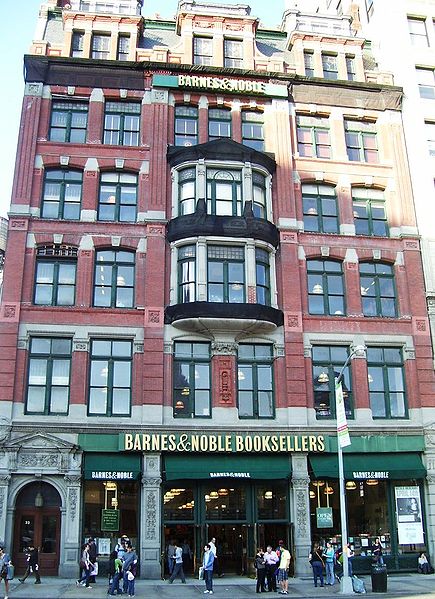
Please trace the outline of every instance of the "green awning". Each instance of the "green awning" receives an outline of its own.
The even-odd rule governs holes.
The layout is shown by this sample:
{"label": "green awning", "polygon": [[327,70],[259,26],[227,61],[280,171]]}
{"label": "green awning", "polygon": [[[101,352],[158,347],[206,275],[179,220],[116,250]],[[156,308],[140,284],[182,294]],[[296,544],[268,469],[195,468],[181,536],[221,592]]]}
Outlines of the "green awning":
{"label": "green awning", "polygon": [[84,478],[87,480],[136,480],[139,476],[141,472],[141,455],[126,455],[118,453],[114,454],[106,453],[89,453],[84,455]]}
{"label": "green awning", "polygon": [[238,455],[216,455],[212,456],[184,455],[169,455],[164,457],[166,480],[189,479],[211,479],[218,478],[247,479],[285,479],[291,476],[291,456],[271,455],[242,456]]}
{"label": "green awning", "polygon": [[[426,470],[422,462],[420,455],[416,453],[378,453],[374,454],[343,454],[345,480],[380,479],[420,479],[426,477]],[[338,459],[337,454],[330,455],[315,455],[309,456],[309,461],[315,478],[338,479]]]}

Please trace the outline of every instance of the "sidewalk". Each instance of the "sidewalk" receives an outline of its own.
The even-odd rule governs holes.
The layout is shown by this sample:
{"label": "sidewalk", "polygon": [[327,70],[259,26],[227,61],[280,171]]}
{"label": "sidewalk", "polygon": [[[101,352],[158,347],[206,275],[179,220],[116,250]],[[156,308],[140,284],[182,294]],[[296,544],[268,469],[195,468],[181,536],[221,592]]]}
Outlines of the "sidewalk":
{"label": "sidewalk", "polygon": [[[16,578],[11,582],[9,595],[10,599],[80,599],[87,597],[94,599],[107,599],[107,583],[101,578],[97,578],[97,583],[90,589],[75,586],[75,580],[63,579],[55,577],[42,579],[42,585],[35,585],[33,580],[29,578],[23,585]],[[420,597],[425,596],[435,598],[435,575],[403,574],[390,574],[388,578],[388,593],[372,593],[370,576],[362,576],[367,592],[365,596],[378,597]],[[136,599],[194,599],[203,596],[205,587],[203,582],[189,577],[185,586],[177,579],[171,586],[167,581],[155,580],[137,580],[135,593]],[[214,596],[220,599],[244,599],[257,597],[255,590],[256,581],[252,579],[230,576],[214,579]],[[340,595],[338,583],[332,587],[314,588],[311,578],[294,578],[289,580],[289,597],[314,598],[324,597],[339,599]],[[264,597],[282,597],[277,593],[266,593]],[[0,593],[0,599],[4,597],[4,586],[1,582]]]}

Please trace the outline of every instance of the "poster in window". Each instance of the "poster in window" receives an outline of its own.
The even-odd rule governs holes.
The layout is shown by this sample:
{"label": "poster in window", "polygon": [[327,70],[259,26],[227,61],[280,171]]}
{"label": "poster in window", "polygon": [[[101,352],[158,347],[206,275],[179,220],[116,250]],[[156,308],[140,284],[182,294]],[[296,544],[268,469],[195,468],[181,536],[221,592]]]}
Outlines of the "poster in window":
{"label": "poster in window", "polygon": [[399,544],[419,544],[424,542],[423,533],[423,526],[419,486],[411,486],[409,487],[395,487],[395,492],[396,510],[399,540]]}

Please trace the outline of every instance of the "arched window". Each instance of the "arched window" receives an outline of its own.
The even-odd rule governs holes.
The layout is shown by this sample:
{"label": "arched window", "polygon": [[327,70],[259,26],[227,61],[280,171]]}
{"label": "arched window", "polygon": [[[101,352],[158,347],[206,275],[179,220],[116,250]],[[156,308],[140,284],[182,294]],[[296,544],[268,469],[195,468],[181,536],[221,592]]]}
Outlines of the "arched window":
{"label": "arched window", "polygon": [[318,259],[307,260],[308,291],[309,309],[309,314],[320,315],[326,315],[343,316],[345,313],[344,288],[342,265],[339,261]]}
{"label": "arched window", "polygon": [[242,180],[241,171],[214,169],[207,169],[207,213],[220,216],[242,216]]}
{"label": "arched window", "polygon": [[393,317],[397,317],[397,304],[395,283],[393,266],[388,264],[368,262],[359,264],[363,315],[368,316]]}

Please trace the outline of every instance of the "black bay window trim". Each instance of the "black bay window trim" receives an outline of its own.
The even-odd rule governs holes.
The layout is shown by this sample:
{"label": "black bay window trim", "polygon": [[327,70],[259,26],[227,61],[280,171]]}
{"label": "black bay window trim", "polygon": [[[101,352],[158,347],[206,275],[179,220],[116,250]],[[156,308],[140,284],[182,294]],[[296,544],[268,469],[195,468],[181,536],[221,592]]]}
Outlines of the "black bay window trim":
{"label": "black bay window trim", "polygon": [[279,327],[283,325],[284,319],[282,310],[254,303],[243,303],[237,304],[231,303],[199,302],[188,302],[165,307],[165,324],[171,324],[182,319],[203,318],[236,319],[250,319],[269,322]]}

